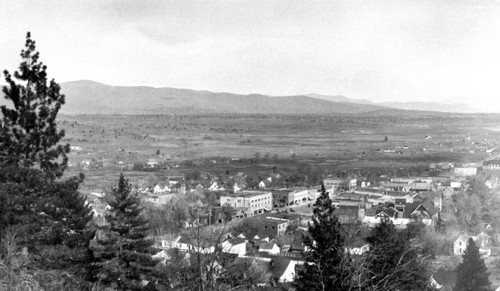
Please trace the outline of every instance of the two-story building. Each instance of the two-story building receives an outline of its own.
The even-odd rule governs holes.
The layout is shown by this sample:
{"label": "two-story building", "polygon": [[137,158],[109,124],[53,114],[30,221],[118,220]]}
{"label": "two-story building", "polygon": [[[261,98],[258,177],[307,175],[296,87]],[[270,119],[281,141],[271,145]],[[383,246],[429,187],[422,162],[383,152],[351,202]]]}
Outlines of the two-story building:
{"label": "two-story building", "polygon": [[287,219],[269,216],[264,218],[253,218],[248,222],[258,228],[258,232],[259,236],[264,237],[268,237],[273,238],[285,235],[287,229],[290,223],[291,222]]}
{"label": "two-story building", "polygon": [[237,193],[228,195],[224,195],[220,197],[220,206],[229,205],[235,208],[247,208],[250,216],[261,214],[268,211],[272,211],[273,204],[272,193],[265,191],[242,191]]}
{"label": "two-story building", "polygon": [[282,207],[306,204],[310,202],[315,200],[315,190],[303,189],[281,189],[272,191],[273,203],[273,207]]}

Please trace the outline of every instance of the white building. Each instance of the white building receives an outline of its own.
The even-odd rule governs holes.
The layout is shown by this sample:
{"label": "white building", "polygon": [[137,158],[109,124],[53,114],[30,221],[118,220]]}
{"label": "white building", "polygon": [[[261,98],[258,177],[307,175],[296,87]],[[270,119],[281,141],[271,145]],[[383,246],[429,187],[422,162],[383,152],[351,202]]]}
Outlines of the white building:
{"label": "white building", "polygon": [[254,215],[261,214],[267,211],[271,211],[273,206],[272,193],[263,191],[241,191],[233,194],[220,197],[220,205],[228,204],[235,208],[245,207],[249,209],[250,215]]}

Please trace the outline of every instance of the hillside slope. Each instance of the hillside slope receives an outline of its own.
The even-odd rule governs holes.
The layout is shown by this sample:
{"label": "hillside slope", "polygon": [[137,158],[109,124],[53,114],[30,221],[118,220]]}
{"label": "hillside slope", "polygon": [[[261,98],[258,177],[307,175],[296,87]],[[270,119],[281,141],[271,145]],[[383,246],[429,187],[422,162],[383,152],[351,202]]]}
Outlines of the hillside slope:
{"label": "hillside slope", "polygon": [[91,81],[75,81],[61,84],[62,91],[66,96],[66,104],[62,109],[62,113],[71,114],[151,114],[174,113],[179,114],[214,113],[267,113],[286,114],[335,113],[362,113],[384,109],[384,107],[367,104],[358,104],[342,102],[333,102],[305,96],[295,96],[275,97],[254,94],[250,95],[241,95],[226,93],[216,93],[205,91],[197,91],[185,89],[111,86]]}

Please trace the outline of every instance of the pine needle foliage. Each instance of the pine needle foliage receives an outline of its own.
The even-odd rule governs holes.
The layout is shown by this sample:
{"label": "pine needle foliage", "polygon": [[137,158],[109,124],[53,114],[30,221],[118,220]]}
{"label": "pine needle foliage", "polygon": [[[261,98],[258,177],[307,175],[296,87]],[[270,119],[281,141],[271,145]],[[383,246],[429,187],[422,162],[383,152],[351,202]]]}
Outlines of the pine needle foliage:
{"label": "pine needle foliage", "polygon": [[155,251],[152,240],[147,238],[149,227],[147,221],[141,213],[140,198],[135,194],[131,192],[131,184],[127,181],[121,173],[119,180],[118,186],[113,188],[111,192],[107,197],[107,202],[110,207],[109,211],[105,216],[106,224],[98,229],[97,238],[97,242],[98,246],[94,252],[97,261],[94,265],[95,279],[105,285],[112,286],[115,284],[121,290],[142,290],[146,287],[141,283],[146,281],[150,282],[150,287],[154,282],[153,274],[156,263],[151,256]]}
{"label": "pine needle foliage", "polygon": [[21,53],[22,61],[18,69],[12,76],[6,69],[3,73],[7,84],[2,90],[5,98],[11,102],[10,106],[2,105],[0,109],[3,116],[0,131],[0,161],[2,165],[29,167],[35,167],[51,173],[53,177],[60,177],[67,166],[68,160],[67,155],[70,150],[69,144],[63,145],[59,144],[60,140],[65,136],[64,130],[57,131],[56,117],[61,107],[65,102],[65,97],[60,91],[60,85],[53,80],[48,81],[46,67],[39,59],[39,53],[36,49],[36,45],[28,31],[26,38],[25,47]]}
{"label": "pine needle foliage", "polygon": [[454,291],[484,291],[491,290],[491,283],[488,277],[489,275],[487,268],[484,261],[479,252],[479,249],[472,238],[469,238],[467,246],[465,250],[460,264],[457,269],[457,280]]}
{"label": "pine needle foliage", "polygon": [[315,202],[314,207],[312,222],[309,226],[309,236],[304,236],[304,243],[310,250],[305,252],[306,262],[303,270],[299,271],[295,281],[297,290],[349,290],[350,281],[350,270],[348,257],[344,248],[345,238],[341,225],[334,212],[335,208],[324,187],[322,186],[320,195]]}

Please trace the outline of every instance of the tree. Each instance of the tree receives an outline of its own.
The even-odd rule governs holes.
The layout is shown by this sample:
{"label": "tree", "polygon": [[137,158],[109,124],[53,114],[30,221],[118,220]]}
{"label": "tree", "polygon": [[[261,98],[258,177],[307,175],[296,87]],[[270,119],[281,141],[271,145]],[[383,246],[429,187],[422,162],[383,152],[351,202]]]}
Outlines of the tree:
{"label": "tree", "polygon": [[[91,208],[86,203],[85,199],[78,191],[79,184],[83,181],[83,175],[64,180],[55,178],[61,177],[67,166],[69,145],[58,144],[64,136],[64,131],[57,131],[56,120],[57,115],[64,102],[64,96],[60,92],[60,86],[53,80],[48,82],[45,64],[39,62],[39,54],[34,43],[28,31],[26,38],[25,49],[21,51],[22,62],[13,76],[5,69],[4,74],[7,85],[2,88],[5,98],[11,103],[0,107],[2,114],[2,126],[0,130],[0,200],[4,207],[0,213],[0,237],[6,228],[15,228],[19,230],[19,247],[27,249],[32,266],[43,268],[47,270],[64,269],[77,265],[81,267],[87,259],[86,252],[89,239],[92,235],[87,226],[92,218]],[[82,275],[79,269],[74,274]]]}
{"label": "tree", "polygon": [[154,269],[156,264],[151,257],[154,252],[153,241],[147,238],[149,227],[147,222],[141,214],[142,210],[139,197],[131,192],[131,184],[127,181],[121,173],[119,180],[118,186],[113,188],[111,192],[106,198],[107,202],[110,207],[109,213],[105,215],[106,224],[101,227],[96,236],[97,240],[97,245],[94,249],[94,255],[97,261],[90,267],[94,275],[94,279],[105,285],[111,285],[116,284],[120,290],[142,290],[141,280],[149,280],[153,285]]}
{"label": "tree", "polygon": [[457,269],[457,280],[454,291],[482,291],[491,290],[490,287],[491,283],[488,278],[489,274],[483,258],[479,255],[479,250],[472,238],[469,238],[467,246],[462,258],[462,261]]}
{"label": "tree", "polygon": [[370,245],[370,251],[366,258],[366,269],[365,273],[367,286],[368,290],[430,290],[429,281],[430,275],[423,261],[424,258],[419,256],[419,250],[413,245],[410,238],[416,234],[397,230],[392,222],[383,220],[371,231],[366,240]]}
{"label": "tree", "polygon": [[314,205],[312,224],[309,225],[309,235],[303,238],[305,245],[311,250],[305,253],[306,262],[304,265],[304,270],[298,272],[296,282],[297,290],[347,290],[350,283],[350,272],[349,259],[345,251],[344,243],[345,239],[341,225],[334,213],[334,207],[323,185],[321,189],[321,194]]}
{"label": "tree", "polygon": [[57,143],[65,136],[64,130],[57,131],[56,118],[61,107],[65,102],[65,96],[60,93],[60,86],[52,79],[49,83],[47,79],[46,66],[38,60],[40,54],[36,50],[35,43],[28,32],[26,38],[25,49],[21,51],[22,62],[13,76],[6,70],[4,72],[5,80],[8,85],[2,89],[6,99],[12,101],[12,109],[5,106],[0,106],[3,117],[0,132],[0,163],[4,166],[10,166],[14,165],[32,168],[39,168],[50,173],[55,177],[60,177],[67,166],[68,160],[67,155],[70,149],[69,144],[63,145]]}

